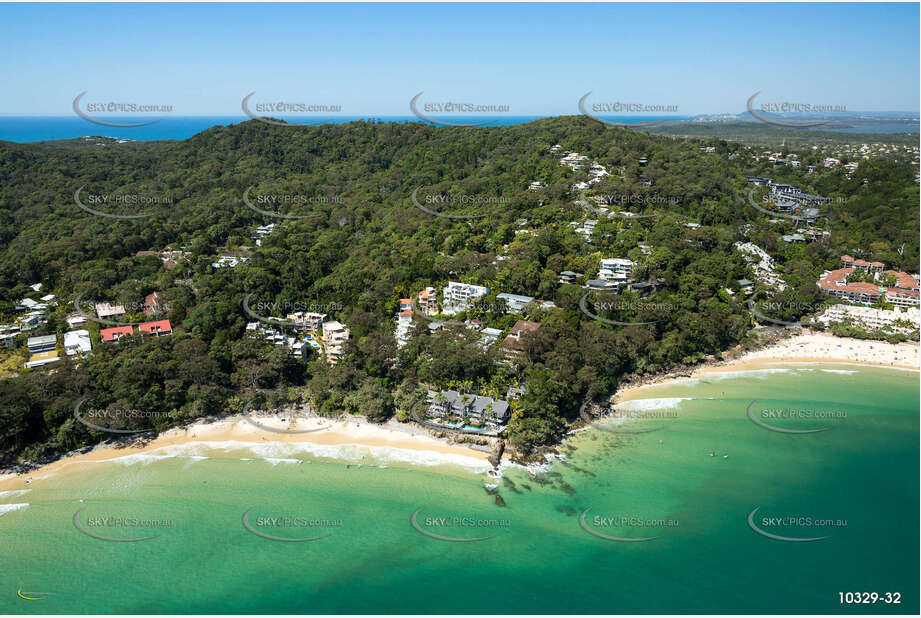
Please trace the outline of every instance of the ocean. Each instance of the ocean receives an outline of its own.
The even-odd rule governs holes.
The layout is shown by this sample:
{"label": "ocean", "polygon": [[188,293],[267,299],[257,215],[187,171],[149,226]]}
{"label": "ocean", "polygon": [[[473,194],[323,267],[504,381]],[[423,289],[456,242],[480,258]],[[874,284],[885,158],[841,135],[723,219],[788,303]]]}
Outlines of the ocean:
{"label": "ocean", "polygon": [[[242,114],[238,116],[132,117],[104,117],[106,121],[122,123],[136,123],[157,120],[152,124],[135,127],[115,127],[99,125],[77,116],[0,116],[0,141],[29,142],[70,139],[88,136],[99,136],[138,141],[165,140],[182,140],[215,126],[223,126],[240,123],[252,119]],[[310,122],[338,124],[362,120],[372,122],[425,122],[416,116],[332,116],[328,117],[311,117]],[[500,126],[521,124],[542,118],[542,116],[496,116],[488,126]],[[670,116],[641,118],[625,116],[609,118],[616,122],[652,121],[666,119],[689,119],[685,117]],[[444,116],[437,119],[452,123],[470,122],[472,118]],[[285,121],[296,123],[306,123],[304,117],[283,117]]]}
{"label": "ocean", "polygon": [[[640,389],[619,410],[617,419],[571,435],[562,449],[563,459],[538,467],[504,466],[504,479],[490,479],[476,463],[430,457],[416,463],[354,447],[311,449],[289,445],[227,443],[173,447],[169,451],[77,466],[0,495],[0,610],[4,613],[687,613],[918,613],[919,385],[917,372],[839,365],[805,365],[722,374]],[[900,604],[841,604],[841,592],[899,593]],[[824,430],[798,434],[775,430]]]}

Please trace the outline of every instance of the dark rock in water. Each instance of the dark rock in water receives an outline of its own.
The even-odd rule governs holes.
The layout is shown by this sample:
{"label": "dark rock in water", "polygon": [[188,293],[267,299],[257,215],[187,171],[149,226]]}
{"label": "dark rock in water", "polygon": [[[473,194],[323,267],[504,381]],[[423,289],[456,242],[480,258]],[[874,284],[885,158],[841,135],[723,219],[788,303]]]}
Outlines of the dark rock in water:
{"label": "dark rock in water", "polygon": [[558,505],[556,508],[557,511],[565,514],[569,516],[575,516],[578,512],[574,507],[567,505]]}
{"label": "dark rock in water", "polygon": [[495,502],[497,506],[501,507],[505,507],[507,505],[506,504],[503,498],[498,493],[496,494],[495,495]]}
{"label": "dark rock in water", "polygon": [[576,493],[574,489],[568,484],[564,482],[560,481],[558,486],[560,490],[569,495]]}
{"label": "dark rock in water", "polygon": [[508,487],[510,488],[515,487],[515,483],[510,479],[507,477],[503,476],[501,480],[504,486]]}
{"label": "dark rock in water", "polygon": [[488,495],[497,495],[497,493],[498,489],[494,487],[490,487],[484,486],[484,489]]}
{"label": "dark rock in water", "polygon": [[529,485],[525,484],[522,484],[522,487],[528,491],[532,491],[532,489]]}

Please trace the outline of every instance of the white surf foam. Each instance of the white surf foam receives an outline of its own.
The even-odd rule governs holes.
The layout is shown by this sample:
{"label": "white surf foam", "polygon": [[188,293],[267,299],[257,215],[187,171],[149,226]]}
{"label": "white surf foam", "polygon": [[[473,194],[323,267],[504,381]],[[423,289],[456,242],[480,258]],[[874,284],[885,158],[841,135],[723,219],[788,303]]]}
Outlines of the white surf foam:
{"label": "white surf foam", "polygon": [[7,513],[14,511],[25,509],[29,507],[29,503],[19,503],[15,504],[8,504],[0,505],[0,517]]}
{"label": "white surf foam", "polygon": [[690,397],[674,397],[672,398],[660,398],[638,399],[625,401],[617,404],[616,409],[621,410],[640,411],[666,409],[677,407],[681,402],[695,399]]}
{"label": "white surf foam", "polygon": [[31,489],[20,489],[18,490],[14,490],[0,491],[0,499],[6,499],[14,497],[23,495],[31,491]]}
{"label": "white surf foam", "polygon": [[282,463],[302,463],[305,456],[326,459],[383,466],[389,463],[425,466],[455,465],[477,473],[488,471],[492,467],[488,462],[469,456],[426,450],[403,449],[387,446],[370,446],[355,444],[329,445],[306,443],[220,441],[210,442],[204,441],[162,447],[146,453],[129,455],[116,459],[121,463],[129,465],[138,463],[146,464],[165,459],[181,457],[199,460],[207,458],[206,453],[217,451],[246,451],[274,465]]}

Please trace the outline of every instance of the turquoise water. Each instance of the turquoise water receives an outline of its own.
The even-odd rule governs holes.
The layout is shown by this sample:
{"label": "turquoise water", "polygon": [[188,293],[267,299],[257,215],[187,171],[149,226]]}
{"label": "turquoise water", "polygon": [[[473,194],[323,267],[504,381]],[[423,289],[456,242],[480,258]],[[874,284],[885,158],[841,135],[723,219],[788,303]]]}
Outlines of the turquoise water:
{"label": "turquoise water", "polygon": [[[729,374],[641,390],[625,408],[639,416],[623,426],[655,432],[627,434],[592,429],[574,434],[564,447],[565,459],[536,474],[511,466],[499,482],[468,466],[400,464],[384,453],[274,450],[267,444],[196,446],[166,454],[74,467],[52,477],[34,480],[28,493],[0,495],[0,505],[29,504],[0,515],[0,611],[18,613],[112,612],[307,613],[754,613],[918,613],[919,393],[917,372],[812,366],[803,368]],[[757,410],[808,410],[840,413],[836,418],[769,420],[781,429],[832,428],[816,434],[788,434],[765,429],[750,421],[746,411],[754,399]],[[838,591],[900,592],[901,605],[839,605]],[[835,527],[775,526],[761,518],[782,516],[832,519]],[[754,533],[746,517],[760,507],[756,523],[770,533],[795,538],[830,537],[816,542],[783,542]],[[93,521],[106,516],[155,520],[160,526],[92,526]],[[139,542],[110,542],[87,536],[73,525],[74,514],[83,507],[77,522],[89,532],[120,538],[156,536]],[[300,542],[270,540],[247,530],[241,520],[247,511],[252,529],[272,536],[322,539]],[[618,538],[659,538],[638,542],[611,541],[588,533],[578,522],[586,508],[586,528]],[[422,532],[460,539],[489,537],[477,542],[448,542]],[[39,601],[19,599],[19,590],[42,594]],[[483,486],[495,482],[504,507]],[[416,511],[420,533],[409,522]],[[264,518],[288,518],[285,526]]]}

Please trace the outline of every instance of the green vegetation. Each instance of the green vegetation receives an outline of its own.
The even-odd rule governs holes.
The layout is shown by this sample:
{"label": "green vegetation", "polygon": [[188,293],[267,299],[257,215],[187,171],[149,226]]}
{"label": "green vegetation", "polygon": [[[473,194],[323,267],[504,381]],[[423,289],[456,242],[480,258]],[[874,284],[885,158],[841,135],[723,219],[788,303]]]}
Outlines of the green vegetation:
{"label": "green vegetation", "polygon": [[[520,453],[555,441],[585,399],[613,391],[623,377],[695,362],[749,340],[752,321],[743,296],[723,293],[743,277],[755,279],[733,242],[750,239],[773,255],[789,287],[773,300],[793,307],[816,306],[824,299],[814,283],[823,269],[835,268],[842,253],[906,268],[918,263],[918,193],[911,164],[889,161],[865,161],[849,180],[841,171],[823,170],[811,175],[757,161],[743,145],[721,142],[717,154],[703,154],[702,143],[607,127],[578,116],[493,128],[439,128],[418,124],[351,124],[288,128],[256,122],[214,128],[182,142],[84,145],[0,144],[0,324],[13,319],[16,300],[35,295],[27,284],[38,282],[69,304],[55,308],[41,333],[63,332],[75,297],[137,305],[153,290],[163,291],[175,331],[170,337],[102,345],[91,322],[94,354],[79,366],[65,360],[51,371],[28,371],[0,382],[0,447],[8,457],[38,458],[111,438],[74,420],[74,405],[87,396],[97,405],[157,412],[126,427],[160,429],[177,422],[240,409],[258,393],[267,391],[270,406],[306,398],[320,414],[363,413],[376,420],[405,415],[427,385],[445,389],[466,383],[472,391],[502,396],[509,386],[524,384],[525,394],[515,402],[507,436]],[[488,286],[492,294],[465,316],[505,330],[517,319],[491,310],[496,292],[525,294],[554,302],[559,309],[527,311],[542,327],[523,339],[524,352],[514,363],[504,359],[500,343],[482,350],[477,332],[449,328],[431,333],[419,315],[413,339],[399,351],[393,337],[393,317],[401,297],[414,296],[428,285],[440,290],[449,279]],[[352,330],[343,361],[331,367],[315,355],[303,359],[245,334],[244,298],[251,293],[253,302],[342,306],[328,314]],[[827,240],[802,244],[782,243],[783,228],[748,206],[746,174],[771,176],[834,199],[819,222],[832,232]],[[648,325],[610,326],[579,311],[584,288],[556,283],[562,270],[594,274],[602,257],[627,257],[639,262],[638,280],[662,279],[667,287],[645,299],[624,293],[626,309],[597,312],[614,321],[653,321]],[[588,156],[612,173],[588,195],[620,195],[633,200],[623,208],[657,217],[601,220],[588,244],[568,224],[590,216],[569,187],[589,176],[562,166],[548,150],[555,143]],[[91,215],[74,204],[73,194],[81,186],[86,194],[169,194],[173,203],[148,206],[93,206],[110,213],[155,215],[133,220]],[[506,202],[446,203],[441,211],[482,217],[456,220],[433,216],[413,206],[409,196],[421,185],[421,193],[507,198]],[[316,217],[285,220],[261,215],[245,205],[241,196],[251,186],[250,195],[308,196],[278,212]],[[167,270],[157,256],[136,257],[137,252],[170,247],[188,250],[192,257]],[[250,260],[234,268],[212,269],[214,258],[225,250],[245,250]],[[249,235],[256,226],[274,222],[277,229],[256,247]],[[548,185],[541,192],[526,189],[536,179]],[[648,257],[637,249],[640,243],[653,247]],[[593,292],[588,302],[612,300]]]}

